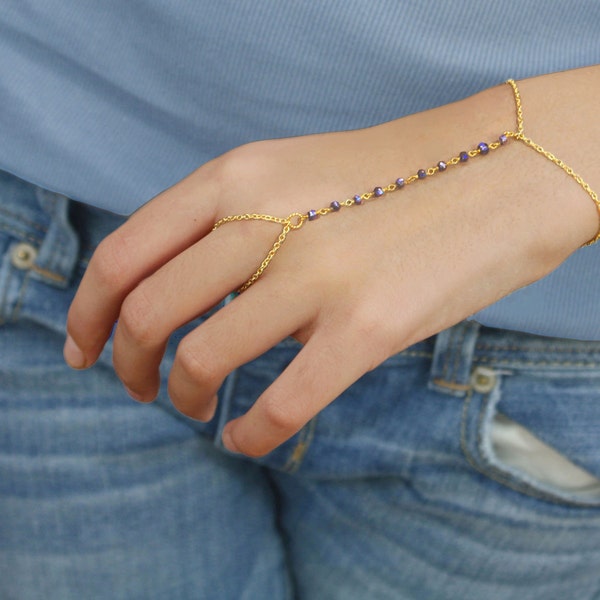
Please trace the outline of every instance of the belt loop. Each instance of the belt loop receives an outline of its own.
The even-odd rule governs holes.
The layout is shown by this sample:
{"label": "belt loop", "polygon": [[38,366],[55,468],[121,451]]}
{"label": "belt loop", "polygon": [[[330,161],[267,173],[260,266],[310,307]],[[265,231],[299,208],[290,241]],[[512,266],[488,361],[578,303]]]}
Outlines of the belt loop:
{"label": "belt loop", "polygon": [[474,351],[479,332],[480,325],[473,321],[464,321],[438,334],[436,338],[430,376],[428,384],[430,388],[448,394],[460,397],[464,396],[470,387],[470,381]]}
{"label": "belt loop", "polygon": [[50,223],[44,239],[37,255],[32,271],[32,276],[58,288],[66,288],[69,284],[79,257],[79,238],[69,222],[69,210],[70,200],[65,196],[45,190],[37,187],[36,192],[37,199],[41,207],[50,216]]}

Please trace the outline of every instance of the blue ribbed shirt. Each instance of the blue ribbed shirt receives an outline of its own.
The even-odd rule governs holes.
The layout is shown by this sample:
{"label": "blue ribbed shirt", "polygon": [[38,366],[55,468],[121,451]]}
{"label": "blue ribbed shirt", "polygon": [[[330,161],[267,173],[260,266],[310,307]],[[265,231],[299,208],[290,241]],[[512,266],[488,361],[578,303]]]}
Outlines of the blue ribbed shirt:
{"label": "blue ribbed shirt", "polygon": [[[600,63],[600,2],[589,0],[546,2],[539,0],[452,0],[332,0],[313,2],[306,0],[168,0],[77,0],[3,0],[0,10],[0,168],[32,182],[78,200],[122,214],[130,212],[208,160],[236,146],[253,140],[363,127],[456,100],[505,80]],[[515,293],[475,316],[484,324],[544,334],[600,340],[600,313],[596,307],[600,294],[600,245],[580,250],[549,277]]]}

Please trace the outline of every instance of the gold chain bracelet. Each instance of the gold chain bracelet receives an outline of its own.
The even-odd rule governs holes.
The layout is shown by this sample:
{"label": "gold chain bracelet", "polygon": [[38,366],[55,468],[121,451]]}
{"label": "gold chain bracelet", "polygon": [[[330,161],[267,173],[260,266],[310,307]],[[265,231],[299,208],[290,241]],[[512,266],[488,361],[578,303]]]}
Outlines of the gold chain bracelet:
{"label": "gold chain bracelet", "polygon": [[[254,220],[259,220],[275,223],[281,226],[281,231],[268,253],[252,276],[238,289],[239,293],[243,292],[259,279],[285,241],[290,232],[301,228],[306,222],[315,220],[330,213],[340,211],[342,208],[361,205],[367,201],[379,198],[388,193],[398,191],[409,185],[446,170],[447,168],[466,163],[471,158],[486,155],[504,145],[511,138],[522,142],[558,166],[577,182],[588,194],[594,202],[600,217],[600,201],[597,195],[583,179],[561,160],[525,135],[523,121],[523,112],[520,94],[516,82],[511,79],[506,82],[513,89],[517,115],[517,131],[505,131],[493,143],[480,142],[476,148],[462,152],[446,161],[440,161],[434,166],[427,169],[420,169],[415,173],[405,178],[401,177],[384,187],[378,186],[371,191],[340,201],[332,201],[329,206],[316,210],[312,209],[305,213],[294,212],[286,217],[278,217],[266,214],[248,213],[223,217],[214,224],[213,231],[227,223]],[[598,233],[584,245],[590,245],[600,240],[600,227]]]}
{"label": "gold chain bracelet", "polygon": [[[591,198],[595,204],[600,216],[600,200],[597,194],[574,170],[561,160],[528,137],[524,133],[523,116],[523,112],[520,94],[519,90],[515,81],[509,78],[506,83],[510,85],[513,91],[517,110],[517,132],[507,132],[506,135],[522,142],[558,166],[577,182],[586,192]],[[600,239],[600,227],[595,236],[583,245],[586,246],[592,245]]]}

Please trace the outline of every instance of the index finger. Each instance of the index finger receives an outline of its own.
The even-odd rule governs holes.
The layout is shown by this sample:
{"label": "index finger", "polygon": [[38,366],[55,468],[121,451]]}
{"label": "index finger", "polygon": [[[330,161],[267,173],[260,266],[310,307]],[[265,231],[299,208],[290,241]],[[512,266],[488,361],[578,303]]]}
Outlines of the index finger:
{"label": "index finger", "polygon": [[201,169],[159,195],[132,215],[127,222],[101,242],[91,260],[70,308],[67,320],[68,335],[64,352],[67,363],[74,368],[87,368],[95,362],[109,337],[114,324],[118,317],[123,300],[138,283],[210,231],[215,221],[215,204],[210,199],[216,197],[210,179],[205,177]]}

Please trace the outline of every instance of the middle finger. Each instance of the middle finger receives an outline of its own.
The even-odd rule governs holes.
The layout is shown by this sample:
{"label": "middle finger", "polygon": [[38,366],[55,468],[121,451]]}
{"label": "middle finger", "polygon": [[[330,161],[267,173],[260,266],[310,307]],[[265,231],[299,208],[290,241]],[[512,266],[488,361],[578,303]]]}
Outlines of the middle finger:
{"label": "middle finger", "polygon": [[176,329],[200,315],[217,303],[230,292],[240,286],[252,273],[278,232],[274,224],[263,224],[263,235],[245,235],[248,223],[236,223],[234,227],[218,229],[196,243],[164,265],[152,275],[144,280],[127,296],[122,305],[114,337],[113,356],[114,367],[119,377],[134,398],[141,401],[152,401],[157,394],[160,380],[158,370],[169,336]]}

